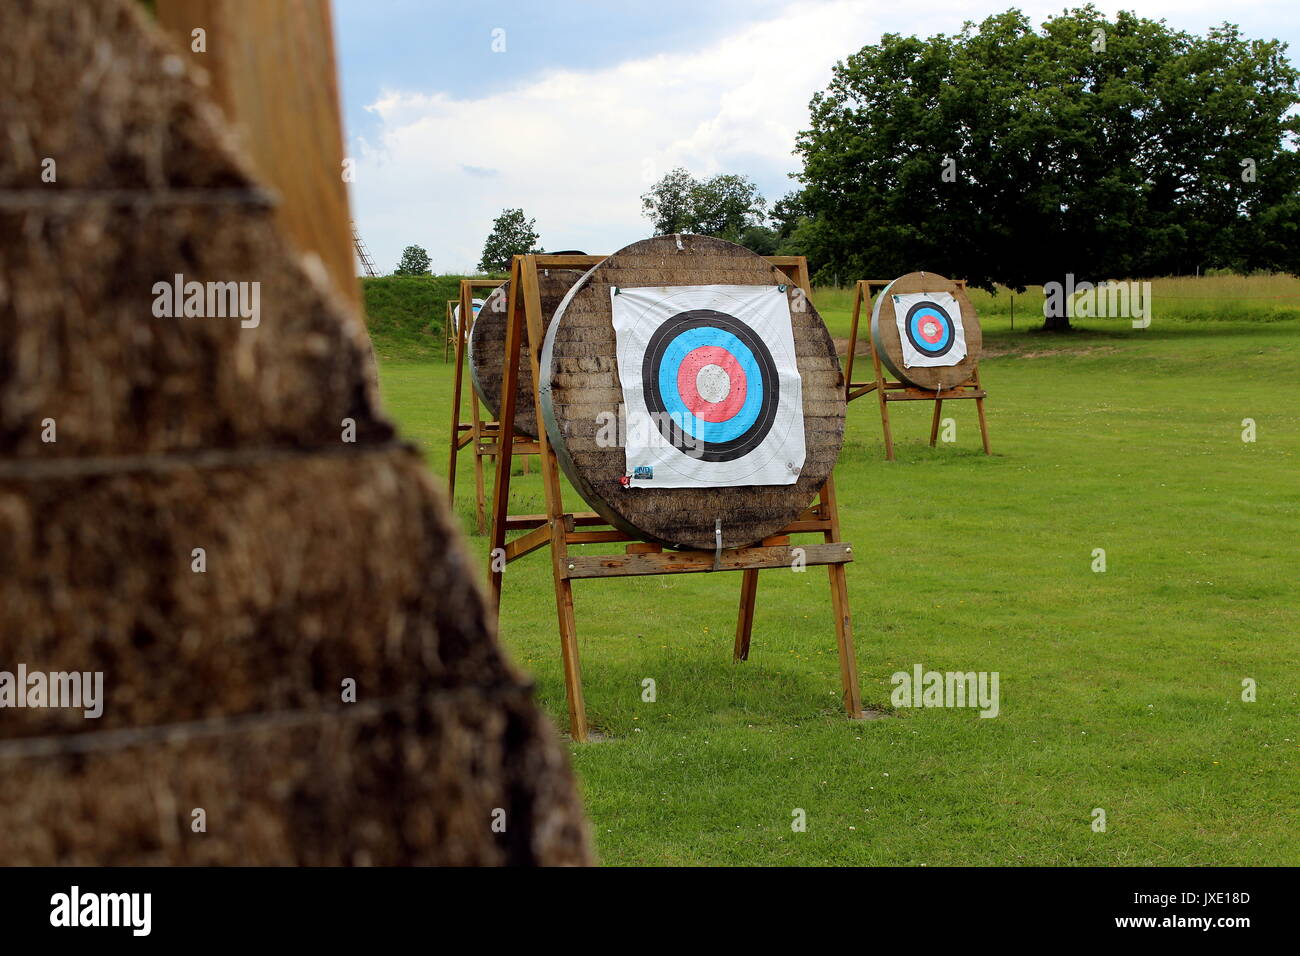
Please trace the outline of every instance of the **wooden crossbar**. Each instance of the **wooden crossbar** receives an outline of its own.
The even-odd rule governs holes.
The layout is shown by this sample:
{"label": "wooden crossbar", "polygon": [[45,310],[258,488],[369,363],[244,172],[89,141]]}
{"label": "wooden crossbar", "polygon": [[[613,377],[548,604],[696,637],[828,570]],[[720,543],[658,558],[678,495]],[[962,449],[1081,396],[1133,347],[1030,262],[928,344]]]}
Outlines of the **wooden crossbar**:
{"label": "wooden crossbar", "polygon": [[658,574],[789,568],[801,561],[805,567],[847,563],[853,560],[851,545],[832,543],[739,548],[724,550],[715,557],[715,553],[695,551],[669,551],[608,555],[569,555],[563,574],[571,579]]}
{"label": "wooden crossbar", "polygon": [[[524,515],[508,516],[505,523],[506,530],[517,530],[536,527],[551,522],[551,516],[544,514],[530,514]],[[593,512],[579,512],[566,514],[562,517],[577,525],[602,525],[606,523],[602,517]]]}

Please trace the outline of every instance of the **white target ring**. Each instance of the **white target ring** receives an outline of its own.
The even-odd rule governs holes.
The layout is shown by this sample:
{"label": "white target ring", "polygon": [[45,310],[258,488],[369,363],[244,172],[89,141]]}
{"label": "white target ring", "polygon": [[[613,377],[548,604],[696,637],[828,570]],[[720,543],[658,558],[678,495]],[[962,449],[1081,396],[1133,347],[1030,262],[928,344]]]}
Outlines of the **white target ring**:
{"label": "white target ring", "polygon": [[696,376],[696,389],[700,397],[707,402],[715,405],[723,402],[731,393],[732,389],[731,377],[724,367],[716,364],[707,364],[700,368]]}

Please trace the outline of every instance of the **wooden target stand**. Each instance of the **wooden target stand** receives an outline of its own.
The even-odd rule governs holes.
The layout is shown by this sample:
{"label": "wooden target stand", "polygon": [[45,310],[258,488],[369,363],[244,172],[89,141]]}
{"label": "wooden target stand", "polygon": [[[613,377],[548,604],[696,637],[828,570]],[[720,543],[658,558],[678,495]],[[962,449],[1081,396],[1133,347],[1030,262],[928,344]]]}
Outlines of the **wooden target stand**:
{"label": "wooden target stand", "polygon": [[[474,460],[477,532],[484,535],[486,529],[486,498],[483,459],[487,457],[496,461],[501,449],[501,431],[500,422],[484,419],[479,399],[473,388],[469,388],[471,413],[469,421],[462,420],[466,349],[470,328],[475,318],[473,307],[474,292],[483,289],[496,289],[506,280],[497,279],[461,279],[459,305],[462,318],[454,334],[455,364],[448,476],[448,501],[454,506],[458,458],[462,450],[471,446]],[[537,442],[524,436],[515,435],[505,459],[509,461],[516,455],[538,454],[540,449]],[[457,301],[448,300],[449,324]],[[529,461],[525,456],[525,471]]]}
{"label": "wooden target stand", "polygon": [[444,361],[448,360],[450,352],[456,341],[457,335],[455,309],[459,303],[459,299],[448,299],[446,303],[446,308],[444,356]]}
{"label": "wooden target stand", "polygon": [[[875,380],[853,383],[853,370],[858,339],[860,315],[865,302],[870,312],[876,293],[891,284],[894,280],[867,279],[856,282],[845,377],[846,402],[850,402],[874,391],[878,398],[887,461],[895,459],[888,404],[892,402],[907,401],[933,401],[934,405],[929,443],[932,448],[936,445],[944,400],[975,400],[984,454],[991,454],[984,405],[985,392],[980,383],[977,362],[968,381],[953,386],[930,391],[899,381],[891,381],[886,378],[874,338],[868,334]],[[964,291],[966,287],[966,280],[954,280],[956,285]]]}
{"label": "wooden target stand", "polygon": [[[698,551],[671,551],[615,528],[595,512],[566,510],[559,467],[544,426],[539,428],[538,442],[547,513],[509,516],[510,456],[498,456],[493,496],[489,561],[491,598],[499,616],[504,569],[509,563],[541,548],[550,548],[571,736],[577,742],[587,741],[589,732],[581,676],[572,585],[575,580],[733,570],[743,572],[733,654],[734,661],[748,660],[759,570],[792,567],[796,558],[790,535],[821,534],[822,542],[802,545],[805,565],[824,565],[828,569],[845,709],[851,719],[865,719],[859,683],[844,565],[853,560],[852,547],[842,541],[833,478],[828,478],[814,503],[779,533],[749,547]],[[502,402],[498,427],[506,435],[512,432],[518,393],[521,345],[526,335],[529,345],[535,408],[542,409],[540,392],[543,321],[538,270],[565,268],[587,269],[604,261],[604,256],[530,254],[513,258],[508,303]],[[777,256],[765,259],[788,275],[811,298],[805,257]],[[588,555],[570,552],[570,546],[627,542],[624,554]],[[524,532],[507,541],[507,532]]]}

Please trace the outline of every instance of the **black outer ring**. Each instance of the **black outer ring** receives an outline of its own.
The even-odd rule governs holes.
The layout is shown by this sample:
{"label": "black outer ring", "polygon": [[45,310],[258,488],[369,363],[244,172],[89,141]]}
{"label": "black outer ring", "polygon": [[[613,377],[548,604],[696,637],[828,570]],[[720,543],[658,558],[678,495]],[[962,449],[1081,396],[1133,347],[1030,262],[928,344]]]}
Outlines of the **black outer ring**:
{"label": "black outer ring", "polygon": [[642,381],[646,405],[661,433],[676,448],[683,449],[683,438],[678,427],[671,420],[659,388],[659,367],[669,345],[678,335],[693,328],[710,327],[723,329],[737,336],[750,350],[759,364],[763,391],[762,403],[754,423],[744,434],[724,442],[705,442],[702,454],[691,453],[693,457],[709,462],[731,461],[744,456],[762,443],[775,421],[780,395],[775,365],[767,346],[750,327],[732,316],[711,309],[698,309],[680,313],[663,322],[651,337],[643,356]]}
{"label": "black outer ring", "polygon": [[[950,315],[943,307],[932,301],[925,301],[914,304],[909,310],[904,320],[904,330],[910,343],[920,352],[928,357],[934,358],[945,355],[952,350],[955,343],[955,325]],[[934,350],[924,343],[917,341],[912,332],[911,318],[917,311],[927,308],[938,312],[946,322],[948,327],[947,345],[940,350]]]}

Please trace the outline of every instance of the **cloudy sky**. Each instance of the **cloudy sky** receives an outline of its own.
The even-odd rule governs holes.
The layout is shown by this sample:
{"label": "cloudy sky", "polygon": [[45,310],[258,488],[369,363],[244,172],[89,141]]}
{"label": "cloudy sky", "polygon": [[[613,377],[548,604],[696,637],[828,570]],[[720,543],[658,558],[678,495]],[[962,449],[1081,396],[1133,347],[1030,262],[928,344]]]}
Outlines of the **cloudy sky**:
{"label": "cloudy sky", "polygon": [[[352,191],[353,214],[381,272],[391,271],[406,244],[420,244],[430,252],[434,272],[473,272],[492,221],[506,207],[522,207],[536,222],[544,248],[609,253],[650,233],[638,198],[656,178],[679,164],[698,176],[730,171],[753,177],[770,203],[792,189],[794,136],[807,125],[808,100],[828,83],[832,64],[888,32],[928,36],[959,31],[963,22],[1006,10],[1013,0],[927,0],[926,4],[869,0],[522,0],[518,2],[415,0],[334,0],[347,141],[345,151],[357,164]],[[1287,40],[1293,62],[1300,56],[1300,5],[1293,0],[1133,0],[1096,4],[1110,14],[1121,7],[1199,33],[1229,18],[1251,36]],[[1016,4],[1038,23],[1067,4],[1033,0]]]}

